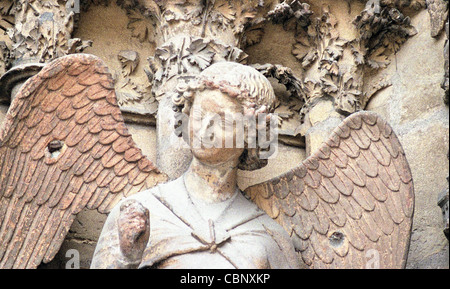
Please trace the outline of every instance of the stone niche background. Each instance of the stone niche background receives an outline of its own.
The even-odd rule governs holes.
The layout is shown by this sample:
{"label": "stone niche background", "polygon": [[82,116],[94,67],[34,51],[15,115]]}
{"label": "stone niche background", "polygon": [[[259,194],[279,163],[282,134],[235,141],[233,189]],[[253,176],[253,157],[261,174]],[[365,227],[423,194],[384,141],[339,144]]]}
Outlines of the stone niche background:
{"label": "stone niche background", "polygon": [[[443,50],[445,39],[445,32],[435,39],[430,36],[430,19],[427,11],[423,9],[419,11],[405,10],[405,14],[411,17],[412,23],[418,33],[406,41],[395,55],[390,56],[391,64],[381,72],[392,85],[374,95],[365,109],[377,112],[391,124],[398,135],[405,150],[414,178],[416,201],[412,236],[407,268],[449,268],[448,242],[443,233],[441,210],[436,204],[439,193],[448,188],[449,165],[447,155],[449,144],[449,108],[443,102],[444,91],[440,87],[444,73],[444,61]],[[147,58],[154,55],[155,45],[146,41],[141,42],[139,38],[143,33],[130,25],[130,20],[125,11],[116,5],[114,0],[108,6],[93,5],[86,11],[82,11],[74,37],[93,41],[93,45],[83,52],[96,55],[103,59],[117,80],[117,87],[130,88],[126,78],[127,72],[118,56],[124,51],[135,51],[139,56],[139,61],[133,73],[133,79],[145,79],[144,67],[148,65]],[[50,264],[40,266],[44,268],[65,268],[65,264],[72,256],[65,254],[72,249],[76,249],[80,254],[81,268],[89,268],[91,259],[106,216],[94,211],[85,210],[78,215],[57,256]],[[304,72],[300,63],[291,52],[295,41],[295,33],[284,30],[282,26],[269,23],[265,26],[265,33],[260,43],[246,48],[249,64],[264,63],[280,64],[291,68],[294,74],[299,77],[303,76]],[[278,156],[269,162],[267,167],[256,172],[239,172],[239,185],[242,189],[288,171],[306,158],[306,150],[298,141],[292,145],[280,144]],[[156,131],[154,121],[149,117],[135,117],[127,107],[133,107],[133,100],[125,98],[123,105],[128,127],[135,141],[152,161],[156,162]],[[329,5],[331,13],[338,19],[337,28],[342,37],[351,39],[358,32],[351,22],[364,8],[364,4],[358,1],[352,1],[349,10],[348,1],[330,1],[307,1],[317,16],[323,4]],[[8,107],[0,104],[0,124],[5,117]],[[379,80],[379,75],[369,75],[364,81],[369,84]],[[277,93],[283,94],[282,89],[275,85]],[[6,35],[1,35],[0,40],[8,41]]]}

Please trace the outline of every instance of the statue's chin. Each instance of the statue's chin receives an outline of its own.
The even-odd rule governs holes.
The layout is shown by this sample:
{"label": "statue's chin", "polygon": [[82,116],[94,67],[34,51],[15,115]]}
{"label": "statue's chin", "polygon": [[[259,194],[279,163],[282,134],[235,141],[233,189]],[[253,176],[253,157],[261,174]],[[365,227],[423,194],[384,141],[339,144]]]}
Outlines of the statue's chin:
{"label": "statue's chin", "polygon": [[243,149],[227,148],[198,148],[196,149],[192,149],[193,156],[202,163],[209,165],[216,165],[221,164],[235,160],[238,160],[240,156],[243,152]]}

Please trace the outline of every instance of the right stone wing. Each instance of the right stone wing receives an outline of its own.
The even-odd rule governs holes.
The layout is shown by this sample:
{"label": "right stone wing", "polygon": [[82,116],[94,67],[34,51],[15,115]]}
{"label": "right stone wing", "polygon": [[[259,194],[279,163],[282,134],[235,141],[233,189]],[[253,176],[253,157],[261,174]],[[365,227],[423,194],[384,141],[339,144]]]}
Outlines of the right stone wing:
{"label": "right stone wing", "polygon": [[302,262],[311,268],[405,268],[410,239],[414,206],[414,193],[411,172],[403,150],[397,137],[387,122],[371,112],[358,112],[345,119],[332,134],[329,140],[316,152],[296,168],[285,174],[261,184],[249,188],[244,192],[262,209],[283,226],[290,236]]}

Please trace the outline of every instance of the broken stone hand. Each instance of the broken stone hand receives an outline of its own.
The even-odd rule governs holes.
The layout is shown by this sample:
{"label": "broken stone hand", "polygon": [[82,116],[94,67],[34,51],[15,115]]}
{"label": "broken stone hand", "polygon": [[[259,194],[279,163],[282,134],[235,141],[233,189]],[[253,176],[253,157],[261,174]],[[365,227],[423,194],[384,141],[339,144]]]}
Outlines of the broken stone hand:
{"label": "broken stone hand", "polygon": [[120,212],[118,222],[120,249],[123,255],[127,258],[130,263],[135,263],[140,261],[149,239],[150,231],[150,222],[149,211],[139,201],[130,199],[124,202],[120,206]]}

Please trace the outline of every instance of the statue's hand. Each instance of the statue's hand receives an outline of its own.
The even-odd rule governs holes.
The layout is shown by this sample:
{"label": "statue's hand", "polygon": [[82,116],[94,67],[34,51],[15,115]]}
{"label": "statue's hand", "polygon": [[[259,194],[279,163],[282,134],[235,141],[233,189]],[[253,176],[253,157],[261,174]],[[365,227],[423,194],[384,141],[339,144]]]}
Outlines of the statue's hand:
{"label": "statue's hand", "polygon": [[134,262],[140,261],[149,239],[150,233],[150,222],[149,211],[139,202],[135,200],[126,200],[120,207],[120,213],[118,221],[119,234],[120,248],[122,253],[129,261]]}

